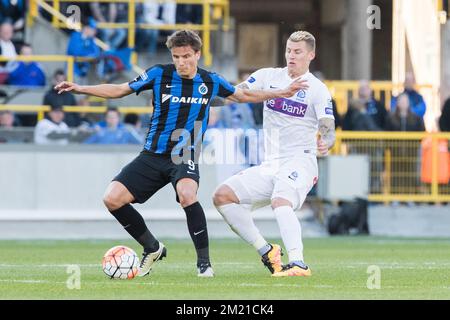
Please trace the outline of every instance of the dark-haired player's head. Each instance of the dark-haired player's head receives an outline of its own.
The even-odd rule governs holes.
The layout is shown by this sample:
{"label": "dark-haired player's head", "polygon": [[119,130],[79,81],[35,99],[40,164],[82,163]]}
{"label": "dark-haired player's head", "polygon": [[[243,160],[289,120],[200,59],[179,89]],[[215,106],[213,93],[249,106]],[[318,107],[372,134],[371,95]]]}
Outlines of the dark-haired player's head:
{"label": "dark-haired player's head", "polygon": [[180,30],[182,31],[177,31],[168,37],[166,44],[167,48],[171,51],[173,62],[179,75],[184,78],[193,78],[197,72],[198,62],[200,58],[201,54],[202,41],[198,34],[189,30]]}

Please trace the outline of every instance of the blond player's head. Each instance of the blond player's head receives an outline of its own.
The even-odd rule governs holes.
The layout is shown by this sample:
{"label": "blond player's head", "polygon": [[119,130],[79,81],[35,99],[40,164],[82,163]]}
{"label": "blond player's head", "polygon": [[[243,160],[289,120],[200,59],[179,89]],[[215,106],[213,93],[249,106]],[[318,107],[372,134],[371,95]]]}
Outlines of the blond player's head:
{"label": "blond player's head", "polygon": [[292,33],[287,41],[286,48],[285,56],[289,74],[294,76],[298,76],[308,71],[310,63],[315,57],[316,41],[314,37],[311,33],[304,31],[297,31]]}

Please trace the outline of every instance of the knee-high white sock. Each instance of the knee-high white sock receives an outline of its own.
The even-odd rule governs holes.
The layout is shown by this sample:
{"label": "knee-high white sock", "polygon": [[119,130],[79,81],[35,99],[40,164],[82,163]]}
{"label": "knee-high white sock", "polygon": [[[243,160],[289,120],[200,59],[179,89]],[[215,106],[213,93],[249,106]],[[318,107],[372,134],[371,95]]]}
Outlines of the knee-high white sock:
{"label": "knee-high white sock", "polygon": [[244,240],[251,245],[258,251],[263,248],[267,246],[267,242],[262,236],[254,223],[252,216],[250,211],[245,209],[239,204],[232,203],[221,206],[216,207],[221,214],[229,225],[232,230]]}
{"label": "knee-high white sock", "polygon": [[302,235],[301,226],[299,221],[293,209],[289,206],[282,206],[274,209],[274,213],[278,223],[283,242],[288,252],[289,262],[298,261],[303,261],[303,250]]}

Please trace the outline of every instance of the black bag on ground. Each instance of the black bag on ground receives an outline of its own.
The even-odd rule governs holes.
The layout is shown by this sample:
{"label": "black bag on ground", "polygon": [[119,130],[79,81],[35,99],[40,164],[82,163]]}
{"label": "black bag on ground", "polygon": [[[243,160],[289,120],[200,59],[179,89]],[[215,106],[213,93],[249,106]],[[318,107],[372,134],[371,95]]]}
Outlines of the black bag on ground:
{"label": "black bag on ground", "polygon": [[358,198],[354,201],[342,202],[340,206],[340,211],[336,214],[332,214],[328,220],[328,232],[332,235],[344,235],[352,233],[353,234],[369,234],[368,222],[367,219],[368,201],[363,199]]}

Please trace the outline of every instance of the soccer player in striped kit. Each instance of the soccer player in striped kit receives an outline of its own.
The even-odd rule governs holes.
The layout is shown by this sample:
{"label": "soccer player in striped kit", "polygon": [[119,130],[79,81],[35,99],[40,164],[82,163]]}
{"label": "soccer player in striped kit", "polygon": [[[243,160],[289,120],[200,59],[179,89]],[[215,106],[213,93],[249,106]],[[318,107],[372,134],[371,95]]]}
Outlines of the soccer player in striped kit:
{"label": "soccer player in striped kit", "polygon": [[167,255],[165,245],[156,239],[147,227],[141,215],[133,208],[132,203],[143,203],[160,189],[169,183],[173,185],[178,201],[186,213],[189,232],[196,248],[198,277],[212,277],[214,273],[210,262],[208,233],[204,212],[197,199],[197,193],[199,182],[199,173],[197,160],[208,119],[211,100],[217,96],[240,102],[258,102],[277,97],[288,97],[307,87],[306,81],[302,80],[291,81],[289,85],[278,90],[251,90],[234,87],[219,75],[202,69],[198,67],[202,42],[197,33],[187,30],[180,30],[168,37],[166,44],[171,53],[173,64],[153,66],[129,83],[82,86],[69,82],[64,82],[55,87],[60,93],[69,91],[106,98],[118,98],[134,93],[138,94],[144,90],[152,90],[154,110],[145,144],[141,153],[130,163],[124,167],[108,186],[103,199],[108,210],[121,224],[129,234],[143,246],[143,255],[140,266],[139,276],[148,275],[154,263]]}

